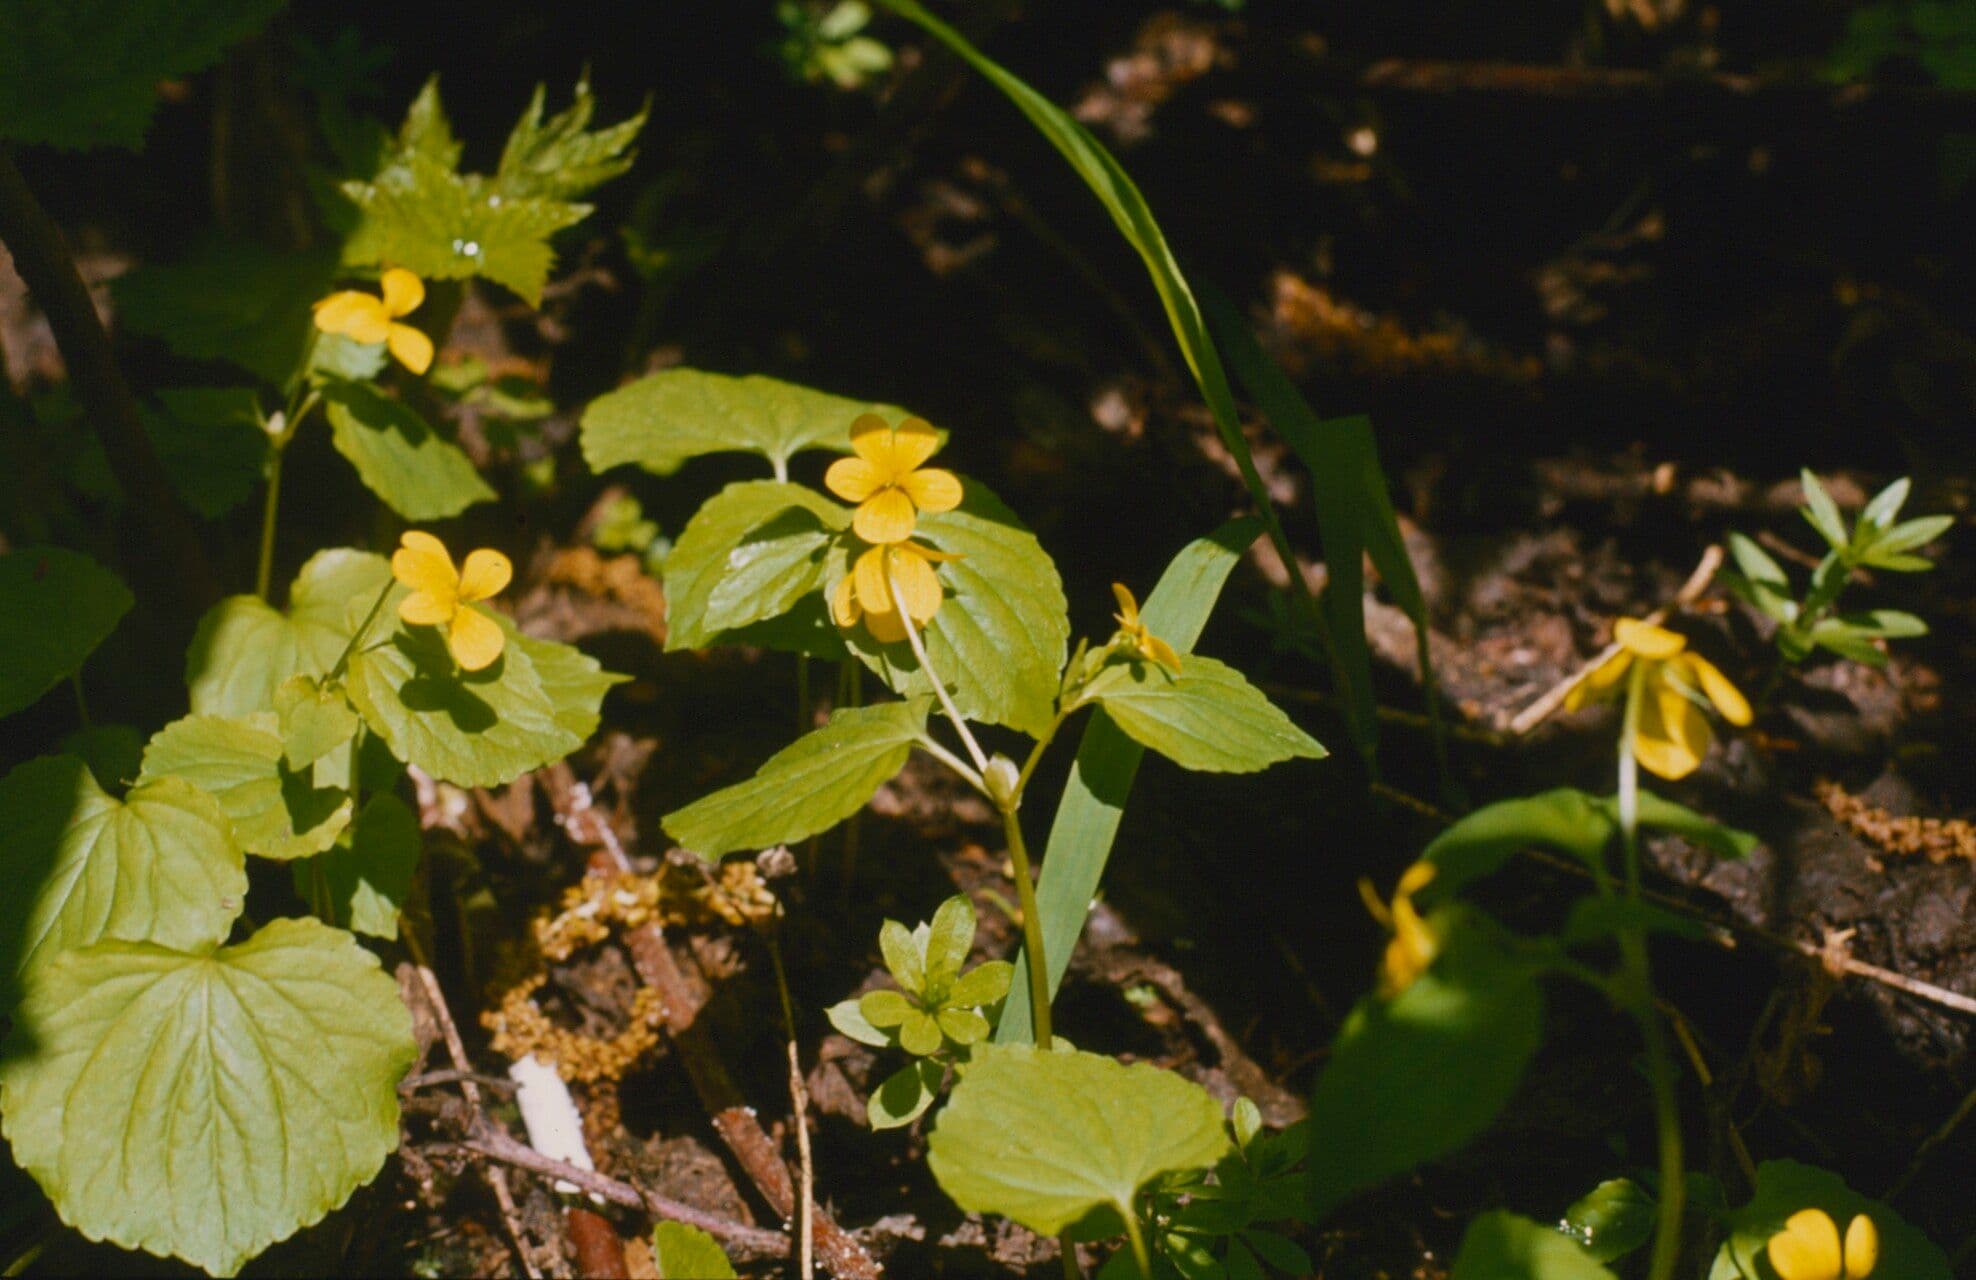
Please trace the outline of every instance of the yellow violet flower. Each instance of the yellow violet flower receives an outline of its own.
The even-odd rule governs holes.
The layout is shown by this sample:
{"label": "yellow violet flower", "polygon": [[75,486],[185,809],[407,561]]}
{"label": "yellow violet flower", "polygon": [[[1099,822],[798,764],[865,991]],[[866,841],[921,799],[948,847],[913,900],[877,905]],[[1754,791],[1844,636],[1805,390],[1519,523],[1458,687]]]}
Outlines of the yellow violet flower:
{"label": "yellow violet flower", "polygon": [[852,456],[835,461],[826,472],[825,486],[843,500],[857,504],[852,527],[859,539],[872,544],[904,543],[914,531],[917,512],[936,513],[952,510],[961,502],[962,485],[950,471],[921,467],[939,448],[939,436],[925,420],[908,417],[893,429],[876,414],[863,414],[851,425]]}
{"label": "yellow violet flower", "polygon": [[1853,1216],[1842,1242],[1835,1220],[1820,1208],[1806,1208],[1790,1216],[1783,1229],[1769,1239],[1767,1249],[1771,1264],[1781,1280],[1867,1280],[1877,1263],[1879,1250],[1878,1229],[1866,1214]]}
{"label": "yellow violet flower", "polygon": [[385,343],[393,356],[415,375],[424,375],[434,358],[434,343],[424,332],[395,320],[419,308],[425,297],[425,287],[417,275],[400,267],[384,270],[380,281],[381,297],[355,290],[338,291],[320,300],[314,306],[315,327],[324,332],[344,336],[362,344]]}
{"label": "yellow violet flower", "polygon": [[1663,779],[1677,780],[1696,770],[1712,739],[1712,728],[1698,704],[1704,696],[1727,721],[1739,726],[1751,723],[1751,705],[1719,669],[1700,656],[1687,650],[1687,640],[1677,633],[1637,619],[1619,618],[1614,629],[1620,651],[1589,673],[1570,690],[1563,706],[1572,711],[1590,703],[1620,699],[1625,695],[1628,675],[1635,661],[1646,664],[1646,683],[1634,747],[1640,765]]}
{"label": "yellow violet flower", "polygon": [[1112,589],[1120,611],[1114,615],[1119,625],[1119,634],[1137,655],[1160,666],[1176,678],[1181,674],[1181,658],[1169,643],[1151,633],[1141,619],[1137,602],[1128,588],[1121,583],[1113,582]]}
{"label": "yellow violet flower", "polygon": [[1387,999],[1395,998],[1411,986],[1430,966],[1438,954],[1441,940],[1413,905],[1412,896],[1434,879],[1436,868],[1432,863],[1416,862],[1404,872],[1397,886],[1390,907],[1379,899],[1369,880],[1360,879],[1359,889],[1371,914],[1393,933],[1382,958],[1378,986],[1380,995]]}
{"label": "yellow violet flower", "polygon": [[445,627],[447,647],[462,670],[479,672],[498,660],[505,646],[505,635],[499,625],[471,603],[492,598],[507,586],[513,574],[510,560],[498,551],[484,548],[469,552],[462,569],[457,570],[447,549],[438,538],[420,531],[407,531],[390,562],[395,579],[412,590],[400,603],[399,614],[404,623]]}
{"label": "yellow violet flower", "polygon": [[862,620],[873,636],[884,644],[906,639],[906,627],[891,593],[894,584],[914,624],[922,629],[936,614],[945,593],[932,564],[958,557],[909,540],[893,544],[873,546],[864,551],[833,591],[830,604],[833,619],[840,627],[851,628]]}

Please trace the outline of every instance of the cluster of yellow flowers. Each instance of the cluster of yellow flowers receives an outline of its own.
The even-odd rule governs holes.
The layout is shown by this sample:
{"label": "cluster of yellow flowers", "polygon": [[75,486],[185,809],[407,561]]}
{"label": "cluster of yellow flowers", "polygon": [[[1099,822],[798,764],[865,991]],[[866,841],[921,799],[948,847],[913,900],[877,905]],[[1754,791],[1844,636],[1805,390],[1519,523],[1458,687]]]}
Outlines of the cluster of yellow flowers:
{"label": "cluster of yellow flowers", "polygon": [[923,466],[940,447],[939,436],[925,420],[909,417],[893,428],[876,414],[863,414],[851,427],[852,456],[834,461],[825,476],[825,486],[840,499],[856,504],[851,530],[869,545],[831,592],[831,614],[839,626],[849,628],[862,621],[876,639],[889,644],[906,638],[906,623],[899,611],[901,605],[915,626],[924,627],[936,613],[945,594],[933,566],[953,556],[912,540],[919,514],[951,511],[961,503],[962,485],[953,472]]}

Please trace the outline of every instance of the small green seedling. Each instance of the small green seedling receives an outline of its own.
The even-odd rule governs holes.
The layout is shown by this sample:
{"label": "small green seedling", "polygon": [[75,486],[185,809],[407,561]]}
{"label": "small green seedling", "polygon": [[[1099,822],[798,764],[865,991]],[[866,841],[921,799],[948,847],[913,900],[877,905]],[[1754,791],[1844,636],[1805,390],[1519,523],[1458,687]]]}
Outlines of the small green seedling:
{"label": "small green seedling", "polygon": [[909,930],[898,921],[887,920],[879,933],[880,949],[898,990],[880,989],[841,1002],[826,1011],[831,1022],[842,1034],[873,1047],[902,1049],[916,1059],[884,1082],[868,1099],[868,1115],[873,1129],[894,1128],[915,1121],[935,1099],[949,1067],[992,1033],[994,1018],[1013,981],[1013,964],[993,960],[961,972],[976,931],[976,912],[966,895],[956,895],[942,904],[931,921]]}
{"label": "small green seedling", "polygon": [[1838,611],[1839,599],[1856,568],[1908,573],[1932,570],[1934,563],[1918,551],[1945,533],[1955,523],[1952,516],[1936,515],[1895,522],[1912,486],[1906,477],[1893,482],[1866,503],[1849,531],[1836,503],[1809,469],[1801,474],[1808,503],[1799,510],[1829,547],[1814,571],[1805,594],[1799,598],[1783,568],[1753,540],[1739,533],[1729,534],[1729,548],[1740,572],[1725,573],[1724,580],[1735,593],[1777,624],[1776,645],[1786,663],[1802,663],[1818,648],[1876,667],[1887,664],[1882,641],[1928,634],[1924,620],[1900,610]]}
{"label": "small green seedling", "polygon": [[[1310,1125],[1304,1120],[1276,1133],[1265,1132],[1260,1111],[1251,1099],[1239,1098],[1229,1121],[1236,1146],[1212,1168],[1171,1173],[1157,1182],[1148,1196],[1148,1207],[1162,1258],[1182,1280],[1260,1280],[1272,1270],[1293,1276],[1311,1275],[1314,1265],[1305,1250],[1285,1234],[1262,1224],[1309,1223],[1309,1204],[1304,1166],[1309,1151]],[[1129,1253],[1116,1256],[1130,1262]]]}

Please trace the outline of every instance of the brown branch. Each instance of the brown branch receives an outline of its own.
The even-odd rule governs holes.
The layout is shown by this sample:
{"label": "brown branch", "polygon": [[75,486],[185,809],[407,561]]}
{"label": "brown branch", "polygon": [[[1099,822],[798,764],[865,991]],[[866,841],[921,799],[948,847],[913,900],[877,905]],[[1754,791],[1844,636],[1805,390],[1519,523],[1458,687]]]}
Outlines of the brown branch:
{"label": "brown branch", "polygon": [[458,1143],[442,1142],[428,1145],[456,1147],[549,1179],[565,1181],[608,1202],[647,1212],[655,1219],[677,1221],[704,1231],[721,1242],[731,1256],[743,1258],[787,1258],[791,1239],[783,1233],[743,1224],[591,1170],[587,1170],[547,1156],[483,1120],[470,1137]]}
{"label": "brown branch", "polygon": [[1633,69],[1388,58],[1362,68],[1353,79],[1358,89],[1377,95],[1429,96],[1457,100],[1554,100],[1574,106],[1607,106],[1629,111],[1731,121],[1754,116],[1796,122],[1812,118],[1958,131],[1976,128],[1976,93],[1930,86],[1860,83],[1836,85],[1722,72],[1661,72]]}
{"label": "brown branch", "polygon": [[61,232],[28,188],[8,149],[0,145],[0,239],[12,254],[14,265],[46,317],[67,367],[71,384],[102,443],[108,464],[122,490],[134,525],[144,535],[135,540],[139,562],[152,571],[138,574],[140,593],[202,609],[219,598],[219,585],[186,511],[172,487],[141,419],[138,404],[114,359],[111,344]]}

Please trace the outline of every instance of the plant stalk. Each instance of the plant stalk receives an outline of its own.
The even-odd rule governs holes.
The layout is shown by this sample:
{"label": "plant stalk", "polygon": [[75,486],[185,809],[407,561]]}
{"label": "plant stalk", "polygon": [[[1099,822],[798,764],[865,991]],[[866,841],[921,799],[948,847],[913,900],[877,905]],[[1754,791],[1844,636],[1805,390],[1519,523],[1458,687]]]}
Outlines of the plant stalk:
{"label": "plant stalk", "polygon": [[1015,800],[1002,810],[1005,834],[1009,849],[1021,911],[1035,1042],[1037,1047],[1048,1050],[1052,1044],[1052,1028],[1046,959],[1040,913],[1031,877],[1029,859]]}
{"label": "plant stalk", "polygon": [[278,440],[271,443],[266,476],[266,488],[256,576],[255,595],[266,602],[270,591],[285,442]]}
{"label": "plant stalk", "polygon": [[922,671],[926,674],[941,705],[962,740],[977,771],[985,774],[988,767],[987,758],[954,704],[944,682],[932,665],[917,625],[909,613],[901,592],[890,574],[888,564],[885,574],[887,588],[903,625],[909,644]]}
{"label": "plant stalk", "polygon": [[[1647,1280],[1671,1280],[1679,1258],[1685,1191],[1683,1140],[1673,1065],[1662,1024],[1653,1000],[1651,970],[1644,931],[1636,921],[1620,930],[1619,945],[1628,1008],[1639,1025],[1647,1052],[1649,1082],[1655,1105],[1660,1181],[1655,1238]],[[1627,898],[1637,907],[1642,903],[1642,877],[1638,835],[1638,763],[1635,745],[1646,688],[1648,663],[1636,659],[1630,673],[1619,749],[1618,802]]]}

